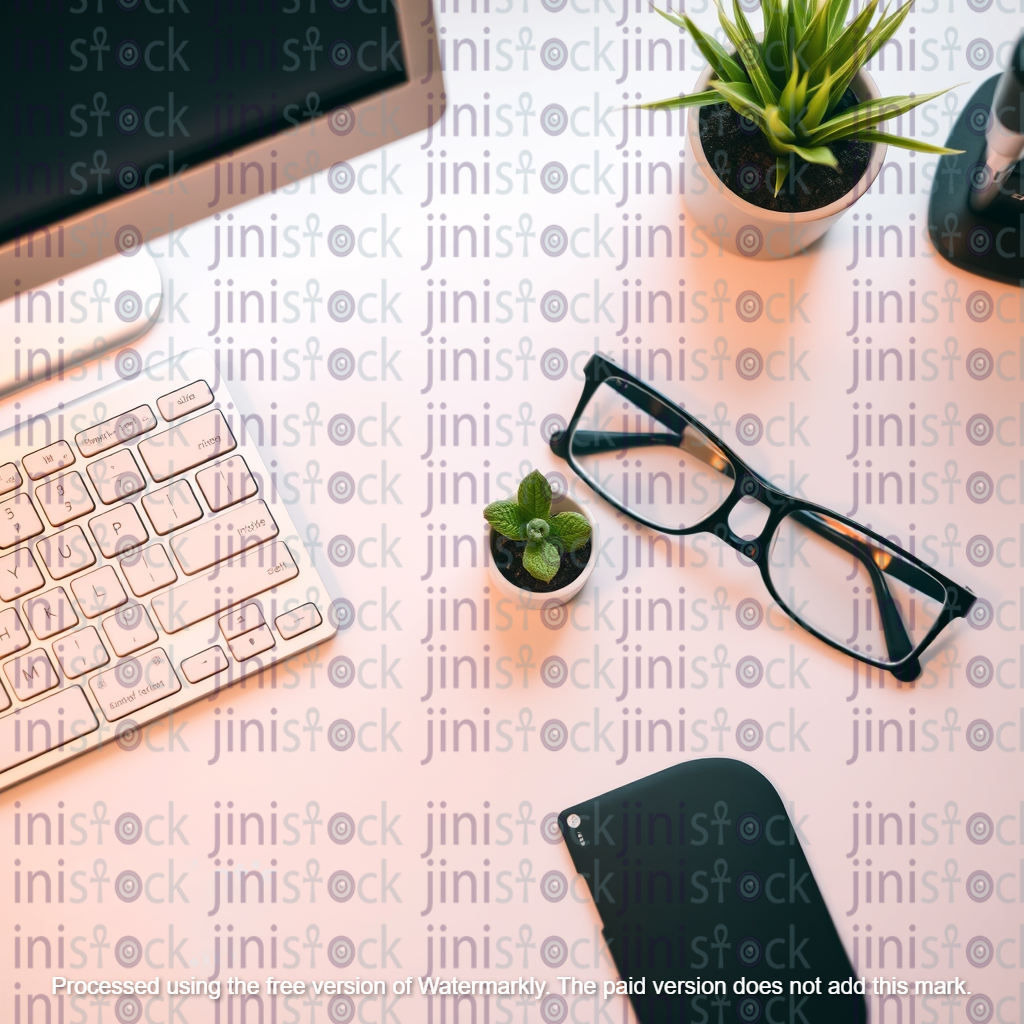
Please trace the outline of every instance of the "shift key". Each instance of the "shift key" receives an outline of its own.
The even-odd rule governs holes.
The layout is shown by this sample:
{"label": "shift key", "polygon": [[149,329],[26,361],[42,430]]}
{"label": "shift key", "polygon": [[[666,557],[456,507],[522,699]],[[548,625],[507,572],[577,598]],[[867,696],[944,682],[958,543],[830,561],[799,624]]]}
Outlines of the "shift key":
{"label": "shift key", "polygon": [[296,577],[299,571],[287,547],[283,542],[275,540],[245,550],[242,554],[220,564],[212,571],[171,586],[151,600],[152,609],[166,632],[175,633],[208,617]]}
{"label": "shift key", "polygon": [[184,421],[141,442],[138,450],[154,480],[161,482],[229,452],[236,448],[236,442],[227,423],[219,410],[213,410],[207,413]]}

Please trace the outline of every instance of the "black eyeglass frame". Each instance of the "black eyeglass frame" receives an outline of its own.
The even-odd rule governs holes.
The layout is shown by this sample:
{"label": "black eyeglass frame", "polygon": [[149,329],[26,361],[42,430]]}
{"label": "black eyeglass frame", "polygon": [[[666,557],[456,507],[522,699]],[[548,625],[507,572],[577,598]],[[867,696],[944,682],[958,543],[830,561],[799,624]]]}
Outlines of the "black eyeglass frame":
{"label": "black eyeglass frame", "polygon": [[[599,495],[624,514],[654,530],[671,535],[713,534],[755,564],[770,595],[797,624],[827,645],[862,662],[887,671],[901,681],[911,682],[921,674],[919,657],[952,620],[966,616],[977,599],[973,593],[876,532],[821,505],[788,494],[767,481],[717,435],[679,405],[600,354],[594,354],[584,368],[585,388],[565,431],[556,431],[550,438],[551,451],[564,460]],[[688,425],[715,444],[731,464],[734,474],[733,488],[719,507],[693,526],[672,528],[652,521],[603,492],[577,463],[570,444],[590,400],[603,382],[621,392],[628,390],[628,399],[660,422],[682,421],[679,440]],[[904,649],[897,659],[884,662],[844,646],[803,620],[788,607],[770,577],[769,543],[782,519],[801,512],[808,515],[802,523],[861,560],[871,575],[888,650]],[[937,587],[942,587],[942,609],[924,638],[909,650],[910,641],[895,601],[889,592],[883,573],[894,576],[937,601]],[[759,535],[750,541],[736,534],[728,522],[733,508],[747,496],[768,507],[769,515]],[[867,546],[820,521],[824,516],[880,543],[885,551],[897,552],[900,561],[880,568]],[[931,594],[921,583],[937,584]]]}

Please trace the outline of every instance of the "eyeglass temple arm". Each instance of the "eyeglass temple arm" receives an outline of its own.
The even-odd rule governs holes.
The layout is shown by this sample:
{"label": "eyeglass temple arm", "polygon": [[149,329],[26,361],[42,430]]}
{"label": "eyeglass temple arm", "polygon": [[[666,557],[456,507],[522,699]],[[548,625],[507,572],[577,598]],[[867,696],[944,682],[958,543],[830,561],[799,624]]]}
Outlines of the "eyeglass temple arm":
{"label": "eyeglass temple arm", "polygon": [[[867,545],[829,526],[819,515],[806,511],[792,513],[793,518],[815,533],[848,552],[861,561],[870,576],[876,597],[888,654],[892,661],[897,662],[906,657],[915,649],[907,633],[896,602],[892,597],[883,574],[888,573],[908,583],[903,573],[891,571],[897,562],[903,567],[913,570],[915,575],[930,583],[935,582],[908,563],[894,555],[885,569],[880,569],[872,556],[872,549]],[[897,668],[890,670],[897,679],[908,682],[917,678],[921,672],[919,660],[914,658]],[[917,589],[923,589],[917,584],[912,584]]]}

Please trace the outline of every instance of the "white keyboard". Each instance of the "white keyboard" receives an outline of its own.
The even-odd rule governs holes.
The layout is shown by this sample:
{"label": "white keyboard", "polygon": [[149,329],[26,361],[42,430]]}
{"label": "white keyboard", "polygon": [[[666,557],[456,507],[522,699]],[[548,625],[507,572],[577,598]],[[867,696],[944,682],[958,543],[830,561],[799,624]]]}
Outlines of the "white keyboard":
{"label": "white keyboard", "polygon": [[0,790],[140,728],[171,711],[252,675],[272,672],[275,664],[334,635],[327,589],[306,555],[285,506],[267,498],[270,477],[255,446],[246,446],[222,409],[231,399],[224,385],[213,390],[214,368],[210,355],[195,349],[176,359],[171,392],[140,376],[103,389],[0,435]]}

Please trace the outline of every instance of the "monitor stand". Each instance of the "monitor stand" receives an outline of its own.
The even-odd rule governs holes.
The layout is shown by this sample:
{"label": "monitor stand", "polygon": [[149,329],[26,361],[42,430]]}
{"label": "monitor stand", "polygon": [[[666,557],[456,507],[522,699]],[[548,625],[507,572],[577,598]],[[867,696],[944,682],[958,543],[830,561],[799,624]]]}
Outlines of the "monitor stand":
{"label": "monitor stand", "polygon": [[[158,265],[143,246],[132,255],[115,255],[37,287],[21,289],[18,277],[14,277],[14,295],[0,303],[0,397],[49,380],[63,380],[67,370],[137,339],[155,323],[162,307],[163,287]],[[119,354],[115,361],[115,371],[124,378],[135,377],[142,368],[137,355],[130,350]]]}
{"label": "monitor stand", "polygon": [[946,143],[947,147],[965,151],[956,155],[944,155],[939,160],[929,205],[928,227],[932,243],[939,255],[964,270],[1016,286],[1024,286],[1024,217],[1011,205],[996,203],[985,215],[974,212],[969,205],[971,171],[985,162],[986,144],[985,133],[999,75],[995,75],[985,82],[967,102]]}

